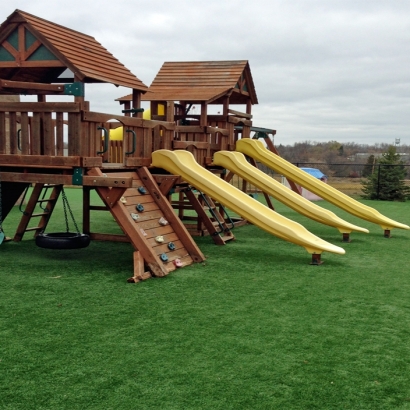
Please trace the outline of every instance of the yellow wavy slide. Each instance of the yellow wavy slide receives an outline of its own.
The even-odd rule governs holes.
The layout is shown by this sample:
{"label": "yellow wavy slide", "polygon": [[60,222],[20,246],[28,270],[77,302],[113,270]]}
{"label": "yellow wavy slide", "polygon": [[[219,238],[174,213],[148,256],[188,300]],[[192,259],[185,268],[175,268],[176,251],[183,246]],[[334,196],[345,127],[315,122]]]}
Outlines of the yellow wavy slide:
{"label": "yellow wavy slide", "polygon": [[365,205],[351,198],[345,194],[315,178],[267,149],[261,141],[246,138],[237,141],[236,146],[236,150],[255,159],[288,178],[324,199],[352,214],[360,218],[379,225],[385,230],[390,230],[394,228],[406,229],[410,229],[408,225],[403,224],[393,220],[383,215],[373,208]]}
{"label": "yellow wavy slide", "polygon": [[157,150],[152,155],[152,165],[156,167],[162,168],[175,175],[180,175],[183,179],[196,188],[210,196],[255,225],[268,232],[280,238],[304,247],[311,254],[320,254],[324,251],[340,254],[345,254],[344,249],[329,243],[316,236],[307,230],[301,225],[282,216],[220,178],[199,165],[191,153],[187,151],[179,150],[172,151],[166,150]]}
{"label": "yellow wavy slide", "polygon": [[213,164],[226,168],[271,196],[275,198],[297,212],[310,218],[316,221],[336,228],[342,233],[350,233],[353,231],[368,233],[368,230],[352,224],[340,218],[332,212],[317,205],[289,189],[265,173],[261,171],[249,163],[241,152],[221,151],[214,154]]}

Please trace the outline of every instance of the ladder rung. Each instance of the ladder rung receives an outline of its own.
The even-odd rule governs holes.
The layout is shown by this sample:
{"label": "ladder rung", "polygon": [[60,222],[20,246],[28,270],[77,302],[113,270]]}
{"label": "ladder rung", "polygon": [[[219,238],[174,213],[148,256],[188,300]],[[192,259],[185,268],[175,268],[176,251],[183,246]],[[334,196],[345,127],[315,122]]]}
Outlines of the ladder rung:
{"label": "ladder rung", "polygon": [[234,236],[224,236],[220,237],[226,242],[226,241],[233,240],[234,238]]}
{"label": "ladder rung", "polygon": [[51,199],[45,199],[37,200],[37,203],[47,202],[51,201],[49,202],[54,202],[57,200],[53,198],[49,198]]}
{"label": "ladder rung", "polygon": [[42,213],[32,214],[31,217],[32,217],[47,216],[45,215],[49,216],[50,214],[49,212],[46,212]]}
{"label": "ladder rung", "polygon": [[25,232],[32,231],[37,231],[43,229],[42,227],[33,227],[25,229]]}

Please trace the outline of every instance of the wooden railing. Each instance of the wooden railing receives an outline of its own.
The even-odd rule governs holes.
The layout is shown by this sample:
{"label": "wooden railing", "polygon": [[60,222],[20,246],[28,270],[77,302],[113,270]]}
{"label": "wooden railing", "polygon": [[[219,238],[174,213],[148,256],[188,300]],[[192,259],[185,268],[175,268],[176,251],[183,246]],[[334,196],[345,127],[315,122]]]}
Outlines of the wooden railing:
{"label": "wooden railing", "polygon": [[[95,162],[114,163],[130,167],[151,165],[151,152],[161,149],[185,149],[191,151],[200,165],[209,165],[215,152],[221,150],[233,150],[235,142],[234,126],[242,120],[231,116],[223,121],[212,121],[209,126],[178,126],[172,122],[148,120],[134,117],[85,111],[81,107],[79,103],[0,103],[0,154],[5,155],[43,156],[53,157],[74,156],[89,159],[89,163]],[[105,142],[110,130],[122,126],[122,139]]]}
{"label": "wooden railing", "polygon": [[80,106],[76,103],[0,103],[0,154],[36,155],[61,156],[64,154],[64,126],[65,124],[69,127],[66,132],[69,143],[69,155],[76,155],[81,143],[79,136],[81,117]]}

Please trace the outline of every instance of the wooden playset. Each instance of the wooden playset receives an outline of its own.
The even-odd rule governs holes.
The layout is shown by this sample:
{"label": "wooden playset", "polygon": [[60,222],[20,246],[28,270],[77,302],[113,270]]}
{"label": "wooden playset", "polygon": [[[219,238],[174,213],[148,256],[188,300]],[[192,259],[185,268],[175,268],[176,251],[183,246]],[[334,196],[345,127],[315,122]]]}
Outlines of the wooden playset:
{"label": "wooden playset", "polygon": [[[83,187],[82,232],[92,240],[129,241],[134,247],[134,273],[130,280],[135,282],[152,276],[163,276],[179,267],[205,260],[204,256],[191,237],[196,234],[209,234],[218,245],[234,238],[229,225],[239,225],[241,221],[227,220],[223,209],[208,196],[194,190],[177,175],[170,175],[158,168],[151,169],[151,154],[158,149],[182,149],[191,151],[198,163],[229,180],[231,176],[212,164],[213,153],[222,150],[234,150],[236,139],[250,137],[252,131],[272,136],[276,131],[252,128],[251,107],[257,100],[248,61],[165,63],[149,88],[92,37],[16,9],[0,27],[0,94],[4,96],[35,95],[36,102],[0,101],[0,225],[27,187],[32,186],[32,192],[13,240],[20,241],[26,232],[33,231],[36,237],[42,236],[64,185]],[[131,94],[118,99],[122,109],[122,115],[93,112],[85,98],[85,85],[89,83],[107,83],[131,88]],[[91,231],[90,212],[109,209],[125,235],[106,234]],[[95,189],[105,206],[93,206],[90,202],[90,191]],[[142,100],[150,101],[151,119],[143,119]],[[47,96],[72,96],[69,102],[49,102]],[[187,209],[196,211],[195,225],[184,225],[192,216],[185,215]],[[120,128],[123,137],[110,142],[110,131]],[[246,106],[245,112],[234,111],[230,105]],[[211,105],[220,106],[220,112],[208,114]],[[73,238],[62,235],[63,242],[72,244]],[[47,238],[58,248],[58,239]],[[44,212],[36,212],[40,203]],[[38,221],[34,227],[28,225],[34,220]],[[193,113],[193,106],[200,109]]]}

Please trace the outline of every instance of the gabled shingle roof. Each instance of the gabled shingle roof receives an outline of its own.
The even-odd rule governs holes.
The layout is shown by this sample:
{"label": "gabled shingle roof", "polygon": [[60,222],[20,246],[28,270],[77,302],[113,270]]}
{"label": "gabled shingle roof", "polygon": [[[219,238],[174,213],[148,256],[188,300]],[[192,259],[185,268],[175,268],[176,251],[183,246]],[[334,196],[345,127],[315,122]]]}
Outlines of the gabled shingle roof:
{"label": "gabled shingle roof", "polygon": [[[143,97],[144,100],[157,101],[174,101],[220,103],[225,95],[230,95],[230,103],[246,103],[249,99],[253,105],[258,103],[254,85],[248,61],[244,60],[239,61],[215,61],[193,62],[165,62],[156,76],[149,88],[149,92]],[[129,100],[131,96],[127,96],[117,99],[120,101]]]}
{"label": "gabled shingle roof", "polygon": [[[0,78],[19,81],[57,82],[60,74],[67,68],[73,72],[82,82],[104,82],[135,89],[145,92],[148,87],[133,74],[97,41],[93,37],[59,25],[19,10],[15,10],[0,27]],[[30,47],[38,45],[37,39],[41,44],[36,53],[31,53],[29,57]],[[21,35],[26,39],[25,44],[20,44]]]}

